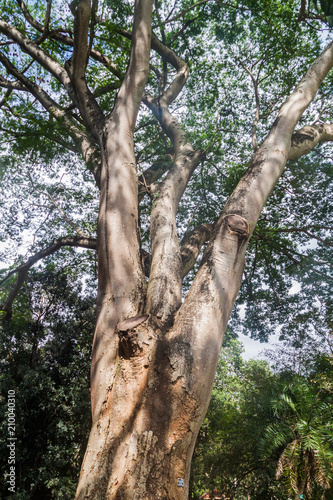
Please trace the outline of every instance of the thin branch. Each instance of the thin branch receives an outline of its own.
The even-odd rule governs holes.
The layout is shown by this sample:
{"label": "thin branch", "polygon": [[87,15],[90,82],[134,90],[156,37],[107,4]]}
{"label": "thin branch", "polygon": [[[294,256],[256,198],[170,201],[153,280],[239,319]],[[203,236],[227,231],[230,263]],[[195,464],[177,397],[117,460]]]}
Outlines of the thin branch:
{"label": "thin branch", "polygon": [[[170,86],[164,91],[163,96],[159,96],[159,101],[163,100],[163,104],[167,106],[171,104],[177,97],[183,88],[189,76],[189,68],[185,61],[180,58],[174,51],[160,41],[154,33],[152,33],[151,42],[151,48],[158,53],[161,57],[175,68],[177,72],[176,76]],[[132,33],[126,30],[118,29],[118,33],[131,40],[132,38]]]}
{"label": "thin branch", "polygon": [[[123,79],[123,75],[118,69],[114,63],[106,56],[102,54],[97,50],[91,48],[90,55],[91,57],[102,64],[119,79],[121,80]],[[16,0],[27,22],[39,32],[44,33],[44,26],[32,17],[27,8],[25,4],[22,0]],[[74,40],[69,36],[64,35],[65,30],[53,30],[48,33],[50,38],[69,46],[74,47]]]}
{"label": "thin branch", "polygon": [[[0,102],[0,109],[5,103],[6,105],[6,103],[12,92],[12,89],[9,88],[6,92],[3,98]],[[0,85],[1,87],[1,83]]]}
{"label": "thin branch", "polygon": [[0,54],[0,62],[7,70],[7,71],[26,87],[31,94],[40,102],[45,109],[51,113],[56,117],[63,117],[64,113],[60,109],[55,101],[38,85],[33,82],[28,78],[24,76],[22,72],[21,73],[1,51]]}
{"label": "thin branch", "polygon": [[65,111],[61,109],[55,101],[45,92],[43,88],[36,84],[20,72],[2,52],[0,52],[0,61],[10,74],[15,77],[18,81],[26,87],[29,91],[40,103],[46,110],[64,125],[71,136],[87,165],[87,168],[93,173],[97,185],[100,186],[100,156],[96,149],[96,146],[90,138],[86,131],[80,129],[70,116]]}
{"label": "thin branch", "polygon": [[249,74],[252,81],[254,87],[256,107],[255,117],[252,124],[252,139],[253,149],[255,153],[258,149],[257,134],[257,127],[260,116],[260,109],[259,86],[259,75],[262,63],[264,62],[262,60],[258,72],[257,79],[253,74],[252,70],[245,65],[239,58],[236,58],[246,72]]}
{"label": "thin branch", "polygon": [[46,193],[48,197],[50,200],[60,213],[64,219],[77,233],[80,237],[85,238],[89,238],[89,236],[87,235],[82,231],[80,229],[72,220],[68,218],[64,211],[63,211],[61,207],[53,197],[48,193]]}
{"label": "thin branch", "polygon": [[161,99],[159,100],[163,100],[163,104],[168,106],[175,100],[182,90],[188,78],[189,74],[189,68],[185,61],[178,56],[175,52],[165,45],[152,33],[152,47],[161,57],[175,68],[177,72],[176,76],[173,81],[170,85],[165,91]]}
{"label": "thin branch", "polygon": [[154,191],[154,186],[151,185],[158,181],[162,176],[166,172],[172,167],[172,161],[162,161],[160,162],[155,162],[148,168],[142,173],[138,180],[140,185],[145,185],[145,190],[139,190],[139,199],[140,201],[147,192],[150,196]]}
{"label": "thin branch", "polygon": [[333,247],[333,243],[329,242],[330,241],[325,240],[314,234],[309,232],[309,229],[318,229],[329,230],[333,230],[333,227],[327,226],[309,226],[305,228],[279,228],[269,229],[269,231],[273,231],[277,233],[285,233],[302,232],[304,233],[311,238],[315,239],[319,241],[327,246],[329,246]]}
{"label": "thin branch", "polygon": [[42,36],[38,38],[35,42],[38,46],[39,45],[48,37],[49,32],[49,28],[51,13],[52,0],[47,0],[47,5],[45,19],[44,24],[44,28]]}
{"label": "thin branch", "polygon": [[74,99],[70,79],[65,69],[54,59],[50,56],[35,43],[23,35],[19,30],[0,19],[0,32],[7,36],[10,39],[14,41],[19,45],[21,49],[35,60],[58,80],[65,88],[72,99]]}
{"label": "thin branch", "polygon": [[90,249],[96,249],[96,239],[92,238],[85,238],[68,236],[53,240],[53,243],[46,248],[38,252],[27,260],[26,262],[11,271],[0,281],[0,285],[9,279],[12,275],[17,274],[17,279],[5,303],[0,308],[0,310],[5,311],[10,316],[13,302],[17,295],[23,283],[30,268],[38,261],[54,253],[64,246],[80,247]]}
{"label": "thin branch", "polygon": [[[64,148],[71,152],[76,153],[78,152],[76,147],[68,142],[67,142],[61,137],[49,134],[45,131],[41,132],[41,131],[34,130],[33,134],[36,136],[44,137],[60,145]],[[0,126],[0,130],[14,137],[21,138],[27,138],[31,135],[30,131],[20,132],[13,130],[7,129],[3,127]],[[1,102],[0,105],[1,107]]]}
{"label": "thin branch", "polygon": [[13,82],[4,78],[1,74],[0,76],[0,87],[9,89],[10,90],[15,90],[29,92],[29,89],[23,85],[16,81]]}

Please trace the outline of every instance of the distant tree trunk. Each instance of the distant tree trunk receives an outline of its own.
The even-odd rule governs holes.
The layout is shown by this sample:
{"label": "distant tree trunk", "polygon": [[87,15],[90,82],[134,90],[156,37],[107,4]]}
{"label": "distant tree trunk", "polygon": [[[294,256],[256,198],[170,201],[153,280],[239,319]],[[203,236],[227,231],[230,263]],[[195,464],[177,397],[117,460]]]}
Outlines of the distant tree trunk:
{"label": "distant tree trunk", "polygon": [[295,500],[299,500],[302,495],[302,499],[303,497],[306,484],[306,481],[302,481],[297,484],[297,493],[295,495]]}

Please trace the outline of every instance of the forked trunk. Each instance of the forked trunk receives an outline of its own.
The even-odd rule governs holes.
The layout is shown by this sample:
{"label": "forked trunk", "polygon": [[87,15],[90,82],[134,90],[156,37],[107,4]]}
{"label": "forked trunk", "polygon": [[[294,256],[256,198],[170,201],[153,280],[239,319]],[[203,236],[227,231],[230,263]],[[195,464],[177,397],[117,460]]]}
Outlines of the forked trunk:
{"label": "forked trunk", "polygon": [[[75,500],[111,500],[115,499],[166,500],[187,499],[191,459],[196,438],[208,406],[224,332],[240,287],[247,244],[269,195],[283,172],[291,147],[291,136],[300,117],[313,98],[321,81],[333,65],[333,44],[315,62],[281,109],[269,135],[255,154],[248,169],[226,204],[223,212],[216,223],[200,267],[185,300],[181,301],[182,268],[176,228],[176,215],[178,203],[197,161],[194,152],[180,141],[174,166],[161,184],[153,205],[151,226],[152,261],[149,287],[146,291],[141,255],[140,235],[138,228],[137,177],[133,144],[135,113],[131,114],[134,105],[139,103],[137,91],[129,105],[126,100],[127,84],[131,83],[130,68],[111,116],[105,123],[102,150],[101,197],[98,230],[99,281],[97,303],[97,320],[93,347],[91,390],[93,423]],[[175,127],[165,122],[165,126],[173,137]],[[162,118],[169,119],[168,110],[162,110]],[[138,9],[142,1],[137,0]]]}
{"label": "forked trunk", "polygon": [[[94,482],[79,487],[77,498],[124,499],[133,500],[152,499],[184,499],[188,497],[188,486],[191,458],[196,437],[206,408],[202,409],[202,403],[189,394],[182,377],[178,377],[176,367],[171,364],[172,350],[186,350],[186,345],[175,346],[169,336],[164,334],[151,317],[135,328],[122,332],[117,330],[114,334],[119,341],[116,368],[112,385],[108,390],[99,419],[94,423],[83,468],[90,478],[95,478]],[[206,388],[205,398],[209,392]]]}
{"label": "forked trunk", "polygon": [[[236,216],[222,218],[219,230],[220,237],[212,247],[205,262],[201,266],[191,290],[175,317],[171,327],[163,326],[160,320],[148,314],[133,317],[134,311],[117,311],[116,302],[114,295],[104,299],[100,306],[95,337],[92,376],[93,425],[83,465],[76,498],[109,500],[114,499],[187,499],[188,493],[191,460],[197,434],[208,407],[225,326],[231,311],[240,283],[248,234],[244,221]],[[212,262],[219,261],[222,243],[228,256],[222,274],[216,275]]]}

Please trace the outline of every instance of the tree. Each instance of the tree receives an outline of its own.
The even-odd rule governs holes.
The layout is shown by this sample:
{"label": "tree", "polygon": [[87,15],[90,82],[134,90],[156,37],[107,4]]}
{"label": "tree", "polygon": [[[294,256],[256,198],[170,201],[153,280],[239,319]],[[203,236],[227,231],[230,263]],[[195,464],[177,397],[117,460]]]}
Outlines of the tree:
{"label": "tree", "polygon": [[332,464],[333,456],[332,444],[333,440],[331,413],[332,395],[308,384],[295,376],[290,384],[284,384],[283,390],[271,401],[275,414],[274,422],[267,426],[261,445],[264,456],[268,456],[274,452],[279,451],[280,455],[277,463],[276,478],[283,479],[288,493],[294,495],[296,500],[306,493],[311,498],[318,498],[312,494],[315,487],[319,488],[320,499],[323,492],[331,487],[333,476]]}
{"label": "tree", "polygon": [[[246,498],[265,499],[282,499],[302,495],[313,500],[321,498],[331,498],[333,444],[331,411],[332,401],[332,358],[318,353],[312,360],[312,371],[305,376],[297,374],[298,362],[292,372],[288,359],[284,370],[273,371],[265,361],[257,360],[244,361],[241,356],[242,343],[227,336],[224,341],[211,401],[204,423],[200,431],[194,454],[192,477],[192,498],[199,498],[202,493],[215,490],[220,491],[228,499],[242,500]],[[303,360],[303,349],[299,348],[298,353]]]}
{"label": "tree", "polygon": [[0,465],[1,476],[5,479],[8,472],[8,418],[7,411],[8,391],[15,390],[15,420],[16,458],[15,493],[9,491],[6,479],[1,482],[0,492],[1,498],[33,499],[74,498],[77,478],[87,442],[90,426],[89,378],[91,331],[94,325],[94,300],[87,296],[83,297],[76,279],[76,272],[55,268],[51,262],[48,270],[30,275],[25,285],[25,293],[21,295],[20,308],[15,310],[11,322],[2,324],[0,353],[1,365],[0,384],[1,388]]}
{"label": "tree", "polygon": [[210,405],[196,444],[192,470],[192,491],[198,493],[194,498],[199,498],[201,494],[215,489],[223,493],[225,498],[239,500],[245,498],[268,499],[273,498],[285,498],[285,493],[275,479],[276,463],[264,461],[258,452],[258,445],[265,429],[271,421],[272,415],[270,402],[277,383],[276,378],[266,362],[259,360],[244,361],[241,356],[242,345],[239,341],[226,337],[224,341]]}
{"label": "tree", "polygon": [[[79,0],[71,3],[68,12],[64,3],[47,1],[46,6],[19,0],[2,3],[0,64],[4,70],[0,82],[5,91],[1,104],[4,113],[3,136],[16,143],[8,147],[8,158],[19,148],[29,152],[32,132],[39,149],[33,158],[39,168],[53,157],[68,159],[63,150],[80,155],[99,189],[97,240],[66,214],[57,197],[67,186],[47,184],[43,187],[44,202],[60,213],[70,234],[57,236],[45,247],[41,238],[37,252],[3,278],[18,277],[2,308],[8,316],[30,266],[67,245],[98,250],[98,280],[96,326],[92,352],[91,383],[92,427],[75,498],[187,498],[191,458],[197,434],[208,406],[224,332],[241,284],[246,250],[262,210],[288,162],[311,152],[321,142],[332,141],[331,109],[324,90],[319,100],[315,97],[324,79],[330,89],[333,60],[333,44],[320,51],[319,22],[314,27],[299,23],[300,7],[297,2],[243,2],[230,7],[209,2],[183,3],[176,7],[156,2],[152,19],[153,0],[136,0],[134,10],[130,4]],[[251,136],[254,153],[251,159],[247,148],[240,161],[224,156],[233,166],[223,208],[215,201],[215,217],[185,233],[180,246],[177,231],[177,212],[186,189],[191,187],[193,174],[203,162],[221,158],[225,146],[215,138],[221,134],[220,116],[212,118],[207,132],[190,137],[180,115],[188,116],[189,129],[199,115],[187,113],[187,105],[196,100],[189,80],[185,101],[190,56],[206,70],[214,104],[216,95],[230,83],[221,63],[213,68],[214,42],[238,37],[240,52],[232,55],[253,83],[256,104]],[[182,280],[194,266],[205,242],[209,242],[185,299],[182,295]],[[265,96],[265,113],[260,125],[260,89],[267,89],[268,83],[273,86]],[[324,242],[317,233],[323,226],[310,224],[300,231]],[[41,190],[31,175],[29,195],[39,199]],[[249,31],[260,49],[253,51],[251,45],[242,53]],[[273,83],[272,68],[280,61],[281,78]],[[221,108],[222,123],[230,123],[232,111]],[[210,55],[203,58],[201,45],[208,36]],[[150,229],[149,249],[143,247],[140,236],[146,237],[148,222]],[[296,54],[286,48],[298,38]],[[319,114],[317,120],[310,120],[312,105]],[[146,194],[152,202],[143,201],[139,217],[139,200]],[[295,63],[284,79],[284,65]],[[297,266],[303,263],[283,248]],[[246,171],[240,167],[246,157],[250,161]],[[142,155],[144,172],[137,169]],[[248,96],[247,86],[243,86],[243,98]],[[269,117],[280,107],[274,121]],[[199,118],[206,123],[204,110]],[[241,122],[244,108],[238,110]],[[281,36],[281,21],[286,32]],[[215,79],[220,71],[224,79]]]}

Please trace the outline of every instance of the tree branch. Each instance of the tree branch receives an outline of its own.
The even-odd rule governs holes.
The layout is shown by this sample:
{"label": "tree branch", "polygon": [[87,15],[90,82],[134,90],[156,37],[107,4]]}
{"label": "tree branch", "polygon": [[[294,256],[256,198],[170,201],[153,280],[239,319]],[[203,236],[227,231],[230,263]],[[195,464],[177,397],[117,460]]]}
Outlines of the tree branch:
{"label": "tree branch", "polygon": [[8,90],[13,90],[29,92],[29,90],[23,85],[16,81],[12,82],[11,81],[6,79],[1,75],[0,76],[0,87],[10,89]]}
{"label": "tree branch", "polygon": [[177,75],[167,90],[161,95],[155,98],[147,94],[143,97],[143,101],[160,123],[162,129],[172,142],[174,152],[173,165],[163,181],[158,185],[152,185],[151,189],[154,199],[151,216],[151,237],[152,259],[150,277],[147,295],[146,312],[160,318],[164,322],[170,321],[182,302],[182,259],[177,235],[176,218],[179,203],[194,170],[200,162],[203,155],[202,151],[195,151],[187,139],[185,132],[169,110],[169,105],[178,96],[186,81],[189,73],[189,69],[185,62],[170,49],[163,44],[153,34],[152,39],[152,48],[177,70]]}
{"label": "tree branch", "polygon": [[92,12],[90,0],[79,0],[75,8],[74,29],[74,37],[73,56],[65,65],[70,76],[71,81],[77,97],[76,101],[82,117],[89,130],[97,142],[99,142],[103,125],[105,120],[103,113],[92,93],[88,87],[85,78],[86,68],[89,56],[88,51],[88,34],[90,21]]}
{"label": "tree branch", "polygon": [[20,83],[24,85],[27,89],[41,104],[46,110],[64,125],[77,146],[79,151],[86,163],[88,168],[93,174],[95,176],[96,184],[100,186],[100,154],[95,145],[86,132],[78,127],[70,116],[63,110],[57,104],[42,88],[23,75],[1,51],[0,53],[0,61],[10,74],[16,78]]}
{"label": "tree branch", "polygon": [[213,385],[217,356],[213,358],[212,352],[219,352],[225,330],[241,284],[244,267],[246,248],[262,210],[271,192],[284,171],[291,147],[291,139],[295,128],[305,110],[311,103],[321,83],[333,66],[333,43],[331,43],[315,61],[282,107],[268,135],[255,154],[246,172],[229,198],[219,219],[214,226],[212,237],[203,255],[201,264],[190,289],[176,315],[173,326],[168,335],[170,346],[182,341],[187,346],[191,346],[191,374],[196,373],[187,382],[188,390],[194,392],[202,390],[200,373],[205,372],[205,380],[209,379]]}
{"label": "tree branch", "polygon": [[[160,41],[154,33],[152,33],[151,44],[151,48],[158,53],[161,57],[175,68],[177,72],[177,74],[173,81],[165,92],[158,98],[163,99],[163,104],[167,106],[173,102],[182,90],[189,76],[189,68],[185,61],[180,58],[174,51]],[[133,34],[126,30],[118,30],[118,32],[130,40]]]}
{"label": "tree branch", "polygon": [[144,89],[149,73],[149,57],[151,42],[151,28],[152,8],[153,0],[136,0],[135,5],[134,22],[131,37],[131,50],[129,64],[124,78],[119,90],[114,109],[112,113],[113,117],[117,116],[126,105],[127,119],[129,123],[131,133],[134,133],[135,124]]}
{"label": "tree branch", "polygon": [[54,242],[46,248],[37,253],[31,257],[23,264],[8,273],[0,282],[1,284],[8,280],[13,275],[17,273],[18,274],[17,279],[5,303],[0,308],[0,310],[5,311],[9,316],[11,313],[13,302],[17,295],[24,281],[28,271],[36,262],[54,253],[62,247],[65,246],[79,247],[96,250],[96,240],[93,238],[87,238],[67,236],[54,240]]}
{"label": "tree branch", "polygon": [[182,299],[181,291],[182,281],[182,263],[176,227],[176,216],[179,203],[193,172],[202,159],[202,151],[194,151],[192,146],[187,140],[185,133],[180,125],[171,114],[166,103],[163,99],[157,100],[145,94],[143,101],[152,111],[160,123],[163,130],[172,142],[174,150],[173,165],[163,181],[158,186],[152,184],[151,188],[154,198],[151,216],[151,237],[152,261],[150,277],[147,295],[147,313],[160,317],[162,321],[168,321],[179,307]]}
{"label": "tree branch", "polygon": [[22,72],[21,73],[1,51],[0,54],[0,62],[7,70],[14,77],[41,103],[43,107],[57,118],[63,118],[65,115],[63,111],[59,108],[57,104],[40,86],[36,84],[28,78],[24,76]]}
{"label": "tree branch", "polygon": [[142,186],[142,188],[139,187],[139,200],[141,200],[145,194],[152,195],[153,191],[151,185],[161,178],[162,175],[169,170],[172,166],[172,162],[154,162],[151,167],[147,168],[139,177],[138,182],[139,180],[139,186]]}
{"label": "tree branch", "polygon": [[260,115],[260,103],[258,87],[258,79],[255,78],[251,70],[247,67],[240,61],[240,63],[245,70],[247,71],[251,78],[254,87],[256,106],[256,111],[252,126],[252,140],[253,148],[254,152],[256,152],[258,148],[257,135],[257,127]]}
{"label": "tree branch", "polygon": [[152,47],[159,55],[176,69],[177,74],[173,81],[163,94],[162,99],[164,104],[168,106],[175,100],[183,88],[188,78],[189,74],[189,68],[185,61],[180,58],[175,52],[165,45],[152,33]]}
{"label": "tree branch", "polygon": [[297,159],[313,150],[318,143],[328,141],[333,141],[333,124],[326,123],[322,124],[309,125],[304,127],[295,132],[292,136],[291,141],[291,147],[290,151],[288,155],[288,160],[293,160]]}
{"label": "tree branch", "polygon": [[212,234],[213,224],[202,224],[194,229],[189,233],[185,234],[183,239],[181,245],[182,273],[183,278],[187,275],[194,266],[196,262],[202,247],[206,242],[210,240]]}
{"label": "tree branch", "polygon": [[305,234],[311,238],[316,240],[326,245],[326,246],[330,246],[333,247],[333,243],[330,242],[310,232],[309,229],[333,230],[333,227],[327,226],[308,226],[304,228],[274,228],[270,228],[269,231],[272,231],[278,233],[288,233],[301,232]]}
{"label": "tree branch", "polygon": [[46,13],[45,17],[43,33],[35,42],[38,46],[39,45],[48,37],[50,20],[51,15],[51,11],[52,1],[54,0],[47,0],[46,2],[47,4],[46,9]]}
{"label": "tree branch", "polygon": [[48,197],[52,203],[57,209],[60,213],[64,219],[77,233],[81,238],[88,238],[89,240],[89,236],[84,233],[71,219],[69,219],[61,207],[53,197],[48,193],[46,193]]}
{"label": "tree branch", "polygon": [[74,97],[70,79],[65,69],[54,59],[44,51],[35,43],[23,35],[19,30],[0,19],[0,32],[2,33],[19,45],[21,49],[35,60],[61,83],[67,91],[69,96],[74,100]]}
{"label": "tree branch", "polygon": [[[102,64],[115,75],[118,79],[123,80],[123,75],[109,58],[105,56],[95,49],[91,49],[90,54],[91,57]],[[21,9],[24,16],[27,21],[33,27],[39,32],[44,33],[45,27],[33,18],[26,7],[25,3],[21,0],[16,0]],[[74,46],[74,40],[69,36],[65,35],[58,30],[53,30],[48,33],[49,37],[57,41],[69,46]]]}
{"label": "tree branch", "polygon": [[[181,243],[182,274],[183,278],[192,270],[197,260],[199,254],[203,245],[211,238],[212,234],[213,224],[203,224],[198,226],[188,233],[186,233]],[[147,251],[143,250],[143,263],[146,277],[150,278],[151,264],[151,255]]]}

